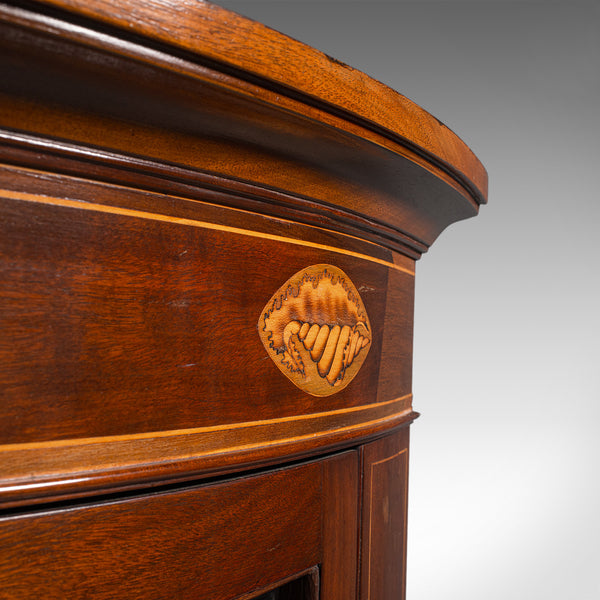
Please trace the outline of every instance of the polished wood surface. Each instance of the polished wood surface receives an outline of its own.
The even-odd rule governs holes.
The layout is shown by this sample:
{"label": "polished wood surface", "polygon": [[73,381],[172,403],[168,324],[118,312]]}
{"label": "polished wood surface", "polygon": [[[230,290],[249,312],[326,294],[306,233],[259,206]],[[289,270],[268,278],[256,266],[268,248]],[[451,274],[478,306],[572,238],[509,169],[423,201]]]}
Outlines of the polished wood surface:
{"label": "polished wood surface", "polygon": [[[136,26],[151,29],[156,20],[107,29],[104,20],[130,18],[136,11],[122,12],[124,5],[116,2],[110,11],[99,9],[99,20],[81,21],[76,13],[89,12],[95,3],[80,3],[66,13],[37,5],[37,11],[4,5],[0,13],[0,37],[4,95],[0,126],[15,128],[23,135],[6,136],[12,154],[16,147],[29,165],[59,161],[64,169],[81,172],[77,159],[104,171],[103,178],[157,186],[163,190],[186,184],[195,188],[200,178],[225,189],[241,179],[289,193],[264,207],[257,204],[266,192],[254,186],[255,208],[284,216],[297,216],[298,195],[315,203],[300,202],[304,219],[322,218],[317,223],[368,235],[418,257],[449,222],[474,215],[485,198],[485,173],[468,148],[433,118],[410,103],[409,117],[403,109],[405,98],[384,87],[368,101],[373,112],[367,120],[359,107],[333,110],[328,102],[317,109],[314,94],[301,88],[271,91],[271,80],[252,75],[252,61],[261,54],[250,44],[245,50],[249,71],[233,70],[202,53],[180,55],[176,50],[181,42],[177,21],[169,21],[160,29],[170,42],[157,47],[153,36],[129,39]],[[227,12],[227,19],[214,21],[209,29],[201,29],[193,36],[199,41],[206,30],[214,47],[228,49],[214,42],[221,28],[223,36],[239,18]],[[282,67],[291,77],[316,68],[307,49],[303,69],[271,59],[274,69]],[[398,131],[370,127],[380,109],[398,122]],[[455,162],[442,152],[441,162],[427,145],[447,137]],[[148,3],[149,10],[160,20],[167,3]],[[355,73],[332,62],[337,78]],[[196,4],[199,17],[214,10],[204,4]],[[269,48],[271,31],[264,28],[264,47]],[[476,190],[470,189],[469,178],[482,179]],[[194,21],[192,6],[186,22]]]}
{"label": "polished wood surface", "polygon": [[[340,491],[327,488],[337,479],[325,479],[323,475],[329,464],[323,461],[303,466],[215,484],[101,503],[55,509],[26,515],[19,514],[0,520],[0,545],[3,549],[0,585],[4,597],[29,599],[33,589],[45,598],[179,598],[183,599],[212,598],[218,600],[235,597],[307,571],[322,561],[321,525],[322,519],[332,531],[352,526],[351,522],[340,523],[339,516],[322,497]],[[355,483],[358,469],[355,453],[332,459],[338,465],[350,459]],[[346,571],[342,556],[327,560],[332,570]],[[321,576],[327,578],[329,570]]]}
{"label": "polished wood surface", "polygon": [[[209,2],[149,0],[143,3],[133,0],[116,3],[109,0],[94,0],[83,3],[76,0],[46,0],[44,4],[66,10],[72,14],[90,19],[85,24],[101,23],[118,30],[121,36],[136,34],[213,62],[221,70],[243,75],[244,79],[263,79],[262,87],[291,98],[296,94],[314,98],[311,103],[317,109],[308,113],[313,119],[319,109],[330,118],[337,113],[361,117],[361,127],[413,147],[420,153],[427,150],[429,160],[435,160],[453,171],[453,176],[460,179],[469,193],[483,201],[487,193],[487,175],[481,164],[464,143],[438,120],[408,99],[368,76],[314,49],[249,19],[235,14]],[[82,33],[72,27],[71,36],[75,38]]]}
{"label": "polished wood surface", "polygon": [[389,600],[401,598],[405,588],[408,427],[417,416],[412,407],[412,350],[415,262],[448,224],[475,215],[486,198],[487,179],[482,165],[453,133],[409,100],[372,79],[272,30],[208,3],[50,0],[0,3],[0,548],[0,596],[10,598],[181,598],[311,600]]}
{"label": "polished wood surface", "polygon": [[[233,464],[317,451],[319,443],[329,446],[374,433],[410,417],[411,314],[414,274],[410,264],[363,244],[350,251],[352,239],[335,238],[313,242],[315,230],[289,223],[277,235],[265,233],[272,222],[274,231],[282,223],[255,214],[245,222],[241,213],[196,202],[171,216],[166,203],[158,213],[97,202],[100,194],[127,200],[121,189],[110,185],[78,189],[79,181],[62,176],[71,198],[51,196],[46,176],[6,167],[4,173],[16,176],[10,187],[27,186],[37,192],[3,191],[4,234],[0,242],[4,256],[10,256],[10,269],[4,269],[6,295],[2,315],[4,373],[0,427],[4,474],[15,479],[4,499],[27,494],[26,483],[33,469],[46,483],[42,491],[31,481],[34,497],[67,492],[76,477],[78,489],[111,485],[132,485],[136,476],[145,483],[154,469],[161,478],[229,470]],[[266,357],[256,324],[272,294],[306,264],[334,263],[358,283],[374,335],[373,344],[350,387],[326,398],[310,398],[302,390],[293,388]],[[157,204],[178,198],[129,192],[131,199]],[[48,480],[49,476],[58,478],[54,488]],[[265,447],[265,438],[279,444]],[[226,378],[213,376],[223,368]]]}
{"label": "polished wood surface", "polygon": [[361,586],[360,600],[374,600],[380,598],[391,598],[404,599],[405,595],[407,512],[408,484],[408,449],[409,433],[408,429],[403,429],[398,434],[385,437],[364,446],[362,450],[363,470],[362,534]]}

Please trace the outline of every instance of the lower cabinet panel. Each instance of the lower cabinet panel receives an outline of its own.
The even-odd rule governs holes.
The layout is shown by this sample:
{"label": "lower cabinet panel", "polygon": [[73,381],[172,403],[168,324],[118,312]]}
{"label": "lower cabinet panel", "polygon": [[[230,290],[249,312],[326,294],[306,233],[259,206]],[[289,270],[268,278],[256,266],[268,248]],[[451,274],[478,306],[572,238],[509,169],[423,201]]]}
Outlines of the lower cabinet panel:
{"label": "lower cabinet panel", "polygon": [[355,600],[360,589],[359,600],[402,600],[405,588],[407,470],[408,466],[408,427],[358,448],[299,465],[219,482],[121,499],[0,516],[0,597],[4,600],[46,599],[124,600],[153,599],[206,600]]}
{"label": "lower cabinet panel", "polygon": [[315,463],[212,485],[127,500],[0,519],[0,583],[1,597],[9,599],[53,598],[118,599],[160,598],[223,600],[245,595],[319,564],[321,560],[322,463]]}
{"label": "lower cabinet panel", "polygon": [[401,600],[405,598],[406,556],[406,534],[409,430],[406,428],[363,447],[363,488],[362,537],[361,600]]}

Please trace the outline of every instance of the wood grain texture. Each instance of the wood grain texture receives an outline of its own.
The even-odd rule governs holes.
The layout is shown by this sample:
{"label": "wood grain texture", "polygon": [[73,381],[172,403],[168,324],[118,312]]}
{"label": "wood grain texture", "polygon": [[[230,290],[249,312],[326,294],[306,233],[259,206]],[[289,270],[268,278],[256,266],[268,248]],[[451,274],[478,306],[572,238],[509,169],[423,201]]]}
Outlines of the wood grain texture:
{"label": "wood grain texture", "polygon": [[398,397],[412,388],[412,371],[414,304],[414,278],[401,271],[390,271],[388,275],[388,287],[386,298],[385,324],[383,333],[381,363],[383,367],[379,372],[378,393],[378,399]]}
{"label": "wood grain texture", "polygon": [[158,50],[136,38],[134,42],[122,39],[126,34],[119,30],[110,35],[95,30],[91,22],[83,26],[18,9],[0,10],[4,26],[0,39],[5,48],[2,67],[7,74],[0,88],[0,126],[76,144],[115,151],[132,159],[139,158],[141,150],[153,159],[205,173],[216,173],[228,179],[241,179],[313,199],[318,203],[346,208],[345,218],[354,213],[370,219],[372,227],[383,233],[421,253],[450,222],[476,214],[478,203],[448,171],[425,158],[421,153],[343,117],[323,111],[294,98],[289,107],[285,96],[212,67],[199,64],[197,59],[173,55],[172,46]]}
{"label": "wood grain texture", "polygon": [[28,599],[36,596],[52,599],[136,599],[143,597],[158,599],[180,598],[226,600],[266,586],[318,564],[321,558],[321,465],[314,464],[202,487],[115,502],[33,514],[0,518],[0,545],[3,549],[0,576],[1,595],[9,600]]}
{"label": "wood grain texture", "polygon": [[[299,253],[293,244],[171,223],[35,203],[3,200],[1,254],[4,258],[3,287],[6,291],[1,355],[4,373],[2,442],[9,443],[187,428],[281,417],[374,402],[384,316],[387,269],[310,247]],[[310,399],[286,380],[266,355],[257,331],[257,320],[270,296],[293,274],[310,264],[336,264],[366,290],[363,299],[373,326],[375,340],[361,370],[350,386],[325,400]],[[7,424],[16,419],[22,424],[18,431]]]}
{"label": "wood grain texture", "polygon": [[363,460],[362,545],[361,551],[360,600],[399,600],[405,598],[406,588],[406,527],[408,480],[408,454],[409,432],[407,427],[364,446],[362,450]]}
{"label": "wood grain texture", "polygon": [[35,504],[198,479],[275,464],[279,462],[322,454],[327,451],[354,446],[399,425],[407,425],[418,416],[411,408],[411,395],[382,405],[337,411],[332,414],[319,414],[264,422],[256,421],[231,427],[220,426],[197,430],[150,432],[136,436],[77,439],[54,442],[6,445],[0,447],[0,507],[22,506],[31,503]]}
{"label": "wood grain texture", "polygon": [[329,600],[352,600],[356,598],[358,574],[357,564],[359,540],[358,532],[360,519],[359,508],[360,475],[358,450],[341,455],[323,464],[323,515],[322,532],[323,538],[321,576],[321,598]]}
{"label": "wood grain texture", "polygon": [[[363,237],[357,237],[357,231],[347,223],[339,223],[336,231],[331,223],[324,229],[323,221],[333,221],[322,214],[314,214],[312,224],[310,210],[302,211],[299,204],[295,209],[281,207],[281,214],[262,215],[257,209],[259,204],[268,202],[273,214],[280,195],[272,191],[261,199],[252,196],[257,192],[256,187],[229,181],[232,187],[225,192],[206,182],[206,188],[187,185],[165,184],[171,191],[153,192],[133,188],[129,185],[108,184],[46,171],[20,168],[0,164],[0,178],[5,197],[24,198],[40,201],[39,195],[54,200],[79,201],[79,207],[103,205],[118,215],[119,209],[138,211],[149,218],[153,215],[199,222],[216,229],[220,227],[244,231],[248,235],[261,236],[314,247],[372,260],[414,275],[414,261],[364,238],[369,236],[362,232]],[[236,208],[220,206],[226,194],[229,205],[238,200],[240,206]],[[292,203],[293,197],[280,198],[281,203]],[[0,144],[0,154],[3,150],[9,155],[8,149]],[[342,233],[342,227],[347,227],[347,233]],[[149,172],[152,167],[146,163]],[[259,190],[266,194],[267,190]],[[221,180],[222,187],[226,184]]]}
{"label": "wood grain texture", "polygon": [[310,98],[328,110],[361,119],[365,125],[383,130],[387,135],[397,137],[447,165],[469,182],[473,193],[481,202],[487,193],[487,176],[479,161],[459,138],[439,121],[405,97],[362,73],[316,50],[260,24],[207,2],[200,4],[191,0],[176,3],[155,0],[142,3],[131,0],[117,3],[109,0],[95,0],[83,3],[72,0],[46,0],[46,4],[132,32],[206,58],[253,78],[260,77],[267,85],[276,86],[278,93],[292,96],[301,94],[306,102]]}
{"label": "wood grain texture", "polygon": [[[42,501],[105,490],[138,487],[150,482],[212,475],[251,465],[271,463],[279,457],[301,456],[340,447],[411,419],[410,379],[399,373],[408,357],[399,349],[409,347],[412,330],[398,323],[412,322],[412,306],[405,315],[396,293],[387,302],[389,271],[406,275],[394,284],[411,296],[412,264],[403,260],[398,267],[368,243],[338,238],[288,222],[283,224],[261,216],[196,201],[183,206],[181,199],[37,173],[5,168],[13,186],[61,190],[77,200],[6,191],[1,210],[0,267],[4,309],[0,317],[4,334],[0,342],[2,406],[2,501],[6,506],[32,499]],[[371,320],[375,344],[353,383],[327,399],[312,399],[293,387],[268,360],[255,325],[267,301],[296,269],[325,262],[343,266],[357,284]],[[267,233],[272,225],[287,236]],[[383,343],[388,357],[380,359]]]}
{"label": "wood grain texture", "polygon": [[[487,196],[487,173],[463,142],[433,117],[396,92],[317,51],[212,4],[190,0],[48,0],[0,2],[0,432],[0,596],[12,600],[28,598],[198,598],[247,600],[284,594],[286,600],[399,600],[405,587],[408,426],[418,415],[412,411],[411,376],[415,262],[448,224],[475,215]],[[322,387],[305,391],[272,361],[282,356],[297,368],[312,359]],[[296,285],[299,274],[326,272],[332,277],[310,288]]]}

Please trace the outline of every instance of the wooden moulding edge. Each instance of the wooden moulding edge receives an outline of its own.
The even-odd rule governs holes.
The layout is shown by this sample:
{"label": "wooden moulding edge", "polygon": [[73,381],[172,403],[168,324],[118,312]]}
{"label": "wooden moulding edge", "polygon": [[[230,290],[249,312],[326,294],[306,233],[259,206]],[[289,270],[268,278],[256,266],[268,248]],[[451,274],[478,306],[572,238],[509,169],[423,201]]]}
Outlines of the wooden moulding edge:
{"label": "wooden moulding edge", "polygon": [[[192,433],[178,432],[158,432],[154,437],[127,439],[101,438],[55,442],[32,444],[16,444],[0,446],[0,510],[24,505],[41,504],[91,496],[114,494],[141,488],[156,487],[212,478],[308,458],[356,446],[386,434],[395,428],[409,426],[419,415],[411,409],[412,395],[395,400],[369,405],[362,411],[331,411],[339,414],[307,415],[281,422],[249,423],[227,429]],[[320,429],[314,426],[314,421],[322,420]],[[237,437],[237,444],[230,442]]]}
{"label": "wooden moulding edge", "polygon": [[[271,218],[288,220],[352,236],[402,254],[416,260],[429,249],[426,243],[392,226],[356,212],[315,199],[208,172],[138,156],[127,155],[59,140],[48,139],[21,132],[0,129],[0,160],[3,164],[42,171],[48,170],[47,159],[52,161],[50,173],[62,173],[68,176],[132,188],[153,193],[182,196],[194,200],[209,201],[224,207],[254,212]],[[94,175],[88,174],[91,166]]]}
{"label": "wooden moulding edge", "polygon": [[[10,23],[27,27],[44,34],[60,35],[84,47],[96,48],[119,57],[151,64],[164,70],[180,76],[190,70],[179,65],[176,69],[169,61],[184,62],[191,70],[201,69],[203,79],[207,78],[213,84],[227,89],[233,94],[241,94],[252,97],[254,101],[270,106],[282,114],[291,113],[319,124],[325,129],[335,129],[375,146],[380,146],[430,172],[434,179],[439,180],[459,194],[466,202],[447,224],[476,214],[479,205],[486,202],[487,182],[475,186],[465,173],[453,166],[451,162],[433,153],[423,145],[358,113],[348,110],[309,94],[305,90],[285,87],[262,76],[255,76],[237,66],[232,74],[226,62],[216,61],[201,53],[183,57],[177,56],[177,47],[160,42],[160,49],[153,48],[158,40],[136,37],[133,43],[135,50],[125,51],[133,44],[128,41],[128,32],[120,29],[104,31],[100,22],[86,17],[84,26],[74,27],[79,33],[75,35],[73,27],[69,28],[69,19],[75,15],[61,12],[59,18],[17,10],[14,15],[9,6],[3,16]],[[439,233],[436,226],[436,235],[425,242],[425,248],[414,248],[420,255]],[[428,121],[435,128],[441,127],[432,116]],[[168,59],[166,64],[154,55],[158,52]],[[412,246],[423,245],[423,241],[414,238]],[[454,142],[451,146],[463,144],[451,133]],[[231,78],[236,80],[225,86],[223,79]],[[254,88],[251,92],[245,89],[246,85]],[[473,155],[474,164],[481,165]],[[426,113],[415,105],[413,109]],[[381,92],[390,90],[382,86]],[[287,106],[286,102],[292,102],[294,106]]]}
{"label": "wooden moulding edge", "polygon": [[[188,0],[181,2],[175,13],[169,4],[154,2],[141,3],[83,2],[68,0],[43,0],[37,10],[72,26],[79,24],[100,36],[109,33],[124,42],[131,38],[149,49],[159,48],[172,56],[184,55],[214,70],[311,106],[390,139],[423,157],[434,166],[452,177],[478,205],[487,202],[487,173],[469,147],[438,119],[395,90],[305,44],[234,12],[215,5],[198,3]],[[417,115],[422,127],[420,132],[406,130],[407,115]],[[264,45],[278,51],[279,62],[269,61],[261,50]],[[358,101],[349,98],[348,89],[362,89],[363,93]],[[324,89],[322,80],[330,80],[338,84]],[[246,53],[252,53],[252,61],[247,60]],[[305,75],[303,67],[308,67],[309,75]],[[183,14],[187,23],[180,22]]]}

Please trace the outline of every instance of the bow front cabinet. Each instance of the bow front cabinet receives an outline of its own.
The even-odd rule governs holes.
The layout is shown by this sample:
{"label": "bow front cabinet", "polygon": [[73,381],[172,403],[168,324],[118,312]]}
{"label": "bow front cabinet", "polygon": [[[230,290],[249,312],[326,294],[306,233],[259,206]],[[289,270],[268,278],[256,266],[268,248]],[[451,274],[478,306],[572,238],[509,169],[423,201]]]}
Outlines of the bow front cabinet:
{"label": "bow front cabinet", "polygon": [[476,215],[486,196],[486,172],[464,143],[435,118],[384,85],[318,51],[217,6],[190,0],[46,0],[0,3],[0,596],[7,599],[388,600],[404,598],[409,427],[413,419],[411,384],[415,262],[449,223]]}

